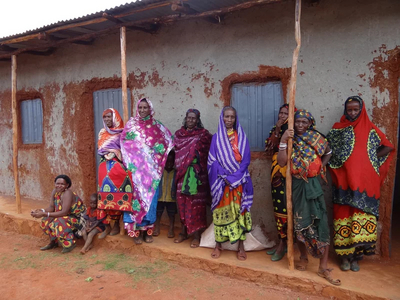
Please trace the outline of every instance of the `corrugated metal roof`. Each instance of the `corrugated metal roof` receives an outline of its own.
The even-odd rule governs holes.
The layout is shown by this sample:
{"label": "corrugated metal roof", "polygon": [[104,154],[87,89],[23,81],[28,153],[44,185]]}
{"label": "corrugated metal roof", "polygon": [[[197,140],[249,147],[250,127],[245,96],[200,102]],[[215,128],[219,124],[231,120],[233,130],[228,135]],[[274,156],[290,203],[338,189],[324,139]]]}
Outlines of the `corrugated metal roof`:
{"label": "corrugated metal roof", "polygon": [[[102,11],[90,14],[77,18],[61,21],[15,35],[0,38],[0,59],[6,57],[14,51],[25,49],[41,49],[47,46],[52,47],[50,41],[39,37],[42,33],[53,36],[56,40],[78,37],[82,36],[82,40],[85,40],[84,34],[94,33],[105,30],[109,32],[117,27],[115,22],[107,20],[103,17],[103,13],[116,17],[123,22],[139,22],[153,19],[164,18],[171,16],[179,16],[178,12],[172,11],[171,6],[172,2],[179,3],[183,3],[198,13],[209,12],[240,4],[249,3],[263,4],[269,2],[280,2],[284,0],[265,0],[261,1],[237,0],[177,0],[173,1],[159,0],[140,0],[132,2]],[[70,28],[64,28],[69,25],[76,23],[78,27]],[[91,24],[79,24],[83,22],[87,22]],[[56,43],[55,47],[58,47],[60,43]]]}

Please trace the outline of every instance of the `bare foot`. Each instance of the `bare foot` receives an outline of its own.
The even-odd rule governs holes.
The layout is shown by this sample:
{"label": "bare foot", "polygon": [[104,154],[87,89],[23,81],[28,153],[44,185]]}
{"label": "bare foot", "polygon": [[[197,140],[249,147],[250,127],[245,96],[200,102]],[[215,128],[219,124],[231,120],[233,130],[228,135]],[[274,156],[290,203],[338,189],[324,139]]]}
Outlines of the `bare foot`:
{"label": "bare foot", "polygon": [[148,243],[152,243],[153,241],[153,237],[151,235],[147,235],[147,233],[144,239],[144,242]]}
{"label": "bare foot", "polygon": [[99,235],[98,239],[103,239],[109,234],[111,230],[111,226],[108,224],[105,225],[106,229]]}
{"label": "bare foot", "polygon": [[160,235],[160,227],[156,225],[155,224],[155,228],[153,232],[153,236],[154,236],[156,237]]}
{"label": "bare foot", "polygon": [[113,236],[119,234],[120,232],[119,220],[117,221],[115,221],[115,223],[111,231],[110,232],[110,236]]}
{"label": "bare foot", "polygon": [[143,243],[143,239],[141,235],[138,236],[140,237],[134,237],[133,239],[135,244],[137,245],[141,245]]}
{"label": "bare foot", "polygon": [[215,259],[219,258],[222,252],[222,249],[218,246],[216,246],[211,254],[211,257]]}
{"label": "bare foot", "polygon": [[84,249],[83,247],[80,251],[80,254],[83,255],[86,253],[85,247]]}
{"label": "bare foot", "polygon": [[85,253],[86,253],[92,249],[93,248],[93,244],[90,244],[85,251]]}
{"label": "bare foot", "polygon": [[195,237],[194,239],[193,237],[193,239],[190,246],[192,248],[198,248],[200,245],[200,241],[199,239]]}
{"label": "bare foot", "polygon": [[170,227],[168,233],[167,237],[170,238],[174,238],[175,237],[174,228],[172,227],[171,229]]}
{"label": "bare foot", "polygon": [[180,233],[177,239],[174,240],[174,243],[181,243],[189,238],[188,237],[188,236],[181,233]]}
{"label": "bare foot", "polygon": [[237,256],[238,260],[245,261],[247,259],[247,255],[245,251],[241,249],[237,252]]}

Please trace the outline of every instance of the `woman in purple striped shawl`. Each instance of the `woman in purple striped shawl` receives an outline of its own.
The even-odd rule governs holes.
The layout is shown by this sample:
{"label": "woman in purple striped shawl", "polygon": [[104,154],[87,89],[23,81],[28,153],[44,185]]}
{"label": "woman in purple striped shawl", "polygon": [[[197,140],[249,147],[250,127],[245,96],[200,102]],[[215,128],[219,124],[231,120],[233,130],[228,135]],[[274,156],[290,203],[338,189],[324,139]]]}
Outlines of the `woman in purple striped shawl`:
{"label": "woman in purple striped shawl", "polygon": [[245,232],[251,232],[252,224],[250,210],[253,200],[253,187],[248,168],[251,156],[249,143],[245,133],[239,122],[235,108],[228,106],[223,109],[221,114],[217,133],[213,136],[208,159],[208,171],[212,197],[212,204],[211,209],[213,213],[214,232],[215,236],[216,246],[211,255],[214,258],[219,258],[222,250],[221,243],[229,241],[231,244],[239,242],[239,248],[237,256],[238,260],[246,260],[247,256],[244,249]]}

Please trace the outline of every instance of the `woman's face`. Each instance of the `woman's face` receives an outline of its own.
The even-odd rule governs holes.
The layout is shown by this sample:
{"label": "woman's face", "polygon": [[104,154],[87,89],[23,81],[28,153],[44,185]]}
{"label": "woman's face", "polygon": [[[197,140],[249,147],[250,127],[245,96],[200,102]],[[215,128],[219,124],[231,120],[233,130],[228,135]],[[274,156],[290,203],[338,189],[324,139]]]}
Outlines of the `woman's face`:
{"label": "woman's face", "polygon": [[141,101],[139,104],[138,109],[139,115],[141,118],[145,118],[146,117],[150,114],[150,107],[147,101]]}
{"label": "woman's face", "polygon": [[113,116],[112,112],[110,112],[108,113],[103,116],[103,120],[106,126],[110,128],[112,127],[113,123]]}
{"label": "woman's face", "polygon": [[197,115],[193,112],[189,112],[186,117],[186,126],[188,129],[192,129],[196,127],[198,120]]}
{"label": "woman's face", "polygon": [[64,178],[58,178],[55,183],[55,186],[56,192],[61,192],[65,191],[68,187],[68,185]]}
{"label": "woman's face", "polygon": [[279,112],[278,117],[278,119],[283,121],[287,120],[288,116],[288,108],[286,107],[282,107]]}
{"label": "woman's face", "polygon": [[294,125],[295,133],[300,135],[304,134],[309,127],[310,125],[310,121],[306,118],[304,118],[300,117],[295,120]]}
{"label": "woman's face", "polygon": [[353,122],[355,120],[360,112],[360,106],[359,102],[355,101],[354,102],[352,101],[353,102],[348,102],[346,105],[346,112]]}
{"label": "woman's face", "polygon": [[227,129],[232,129],[235,123],[236,119],[236,115],[235,111],[231,109],[226,109],[223,116],[224,123]]}

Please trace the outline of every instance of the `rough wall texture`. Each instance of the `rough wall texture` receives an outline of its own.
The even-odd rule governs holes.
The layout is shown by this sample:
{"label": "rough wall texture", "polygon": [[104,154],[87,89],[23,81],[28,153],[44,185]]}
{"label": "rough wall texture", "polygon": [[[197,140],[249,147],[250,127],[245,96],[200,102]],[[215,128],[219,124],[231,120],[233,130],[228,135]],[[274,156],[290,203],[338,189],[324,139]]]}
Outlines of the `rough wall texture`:
{"label": "rough wall texture", "polygon": [[[238,80],[259,82],[278,77],[287,88],[294,46],[294,4],[290,1],[227,15],[224,25],[217,25],[198,20],[180,22],[164,27],[156,35],[127,31],[127,49],[128,85],[135,101],[143,95],[153,100],[157,117],[173,131],[180,127],[185,111],[192,106],[201,110],[203,123],[211,132],[215,133],[221,108],[229,101],[230,85]],[[400,28],[400,2],[396,0],[366,1],[325,0],[316,6],[304,6],[302,20],[302,46],[299,59],[297,87],[297,107],[309,109],[315,116],[319,130],[325,133],[342,114],[344,100],[351,95],[358,94],[365,100],[368,113],[373,121],[385,132],[393,143],[397,145],[398,117],[398,96]],[[60,173],[69,174],[73,180],[75,190],[86,199],[95,189],[94,129],[93,102],[92,93],[97,90],[120,87],[119,35],[115,33],[97,39],[93,46],[68,45],[46,58],[20,54],[18,58],[18,99],[22,100],[39,95],[43,100],[44,122],[43,144],[38,146],[20,145],[19,156],[21,191],[22,195],[37,198],[48,198],[54,176]],[[0,61],[0,132],[1,136],[0,193],[13,195],[10,87],[10,63]],[[255,186],[254,221],[271,233],[275,232],[270,193],[269,158],[254,152],[251,170]],[[387,256],[395,163],[393,163],[382,193],[382,253]],[[325,187],[327,203],[331,203],[330,188]]]}

